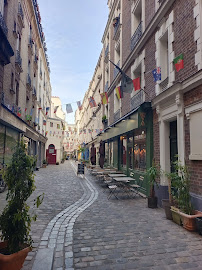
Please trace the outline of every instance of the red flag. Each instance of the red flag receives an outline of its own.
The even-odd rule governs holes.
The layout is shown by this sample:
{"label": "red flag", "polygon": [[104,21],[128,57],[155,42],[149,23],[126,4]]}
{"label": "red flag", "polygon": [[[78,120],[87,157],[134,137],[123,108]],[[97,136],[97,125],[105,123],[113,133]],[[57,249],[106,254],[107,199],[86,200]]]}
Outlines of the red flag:
{"label": "red flag", "polygon": [[137,78],[133,80],[134,90],[136,91],[141,89],[140,84],[140,77]]}

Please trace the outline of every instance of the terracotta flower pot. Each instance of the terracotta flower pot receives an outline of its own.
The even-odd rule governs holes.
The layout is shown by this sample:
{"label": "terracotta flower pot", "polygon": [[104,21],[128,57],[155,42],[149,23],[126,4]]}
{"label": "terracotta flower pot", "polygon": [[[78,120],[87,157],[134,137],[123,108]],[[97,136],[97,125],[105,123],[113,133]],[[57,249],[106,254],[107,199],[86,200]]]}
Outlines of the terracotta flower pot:
{"label": "terracotta flower pot", "polygon": [[198,211],[195,211],[195,214],[191,215],[186,214],[182,212],[180,212],[180,214],[182,218],[183,227],[188,230],[191,231],[196,231],[196,218],[198,217],[202,217],[202,212]]}
{"label": "terracotta flower pot", "polygon": [[[28,254],[31,250],[30,246],[20,251],[10,255],[6,255],[0,254],[0,269],[3,270],[18,270],[22,269],[23,264]],[[0,242],[0,249],[2,249],[6,248],[7,244],[6,242]]]}

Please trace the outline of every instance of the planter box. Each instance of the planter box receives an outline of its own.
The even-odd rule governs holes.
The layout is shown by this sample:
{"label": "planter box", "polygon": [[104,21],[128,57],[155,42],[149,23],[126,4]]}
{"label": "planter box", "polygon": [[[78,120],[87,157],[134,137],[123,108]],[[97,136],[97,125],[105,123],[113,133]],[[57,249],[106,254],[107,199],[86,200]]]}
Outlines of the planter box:
{"label": "planter box", "polygon": [[202,217],[202,212],[198,211],[195,211],[195,214],[191,215],[186,214],[182,212],[179,212],[181,216],[183,225],[184,228],[190,231],[196,231],[196,218],[198,217]]}
{"label": "planter box", "polygon": [[181,226],[182,225],[182,221],[179,209],[175,207],[171,206],[172,218],[175,223]]}

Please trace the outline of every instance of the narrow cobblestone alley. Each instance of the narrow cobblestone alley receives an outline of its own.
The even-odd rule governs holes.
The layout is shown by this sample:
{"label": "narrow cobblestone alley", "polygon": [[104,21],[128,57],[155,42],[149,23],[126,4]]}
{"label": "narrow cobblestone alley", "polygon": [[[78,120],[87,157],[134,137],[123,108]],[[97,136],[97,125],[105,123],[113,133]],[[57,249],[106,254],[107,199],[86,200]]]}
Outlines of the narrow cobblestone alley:
{"label": "narrow cobblestone alley", "polygon": [[[49,166],[45,169],[40,169],[36,174],[36,184],[37,188],[30,201],[38,194],[45,193],[44,202],[37,211],[38,217],[37,222],[33,223],[32,230],[32,235],[34,242],[34,248],[27,258],[24,265],[23,270],[41,270],[51,269],[55,270],[72,269],[101,270],[118,269],[122,270],[133,269],[157,269],[161,270],[166,269],[202,269],[202,238],[196,233],[191,233],[182,228],[165,218],[163,209],[151,209],[147,208],[145,199],[137,197],[133,199],[124,198],[120,200],[113,199],[107,200],[107,193],[103,193],[103,189],[98,184],[96,178],[86,172],[85,179],[76,176],[76,162],[67,161],[63,164],[58,166]],[[5,194],[5,193],[0,194],[1,202],[1,211]],[[52,265],[53,260],[53,264],[52,268],[47,268]]]}

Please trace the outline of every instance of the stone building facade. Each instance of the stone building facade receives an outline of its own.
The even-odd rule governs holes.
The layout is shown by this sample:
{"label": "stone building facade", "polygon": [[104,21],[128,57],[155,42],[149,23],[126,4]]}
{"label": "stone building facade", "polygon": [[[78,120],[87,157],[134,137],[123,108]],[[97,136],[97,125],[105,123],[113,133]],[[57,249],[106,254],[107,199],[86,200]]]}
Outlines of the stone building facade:
{"label": "stone building facade", "polygon": [[11,157],[14,145],[20,138],[23,135],[28,146],[28,150],[29,154],[37,156],[37,167],[40,167],[45,156],[46,131],[43,125],[48,116],[47,112],[50,112],[50,105],[51,89],[49,73],[50,72],[45,41],[45,37],[42,28],[39,7],[36,0],[23,1],[25,0],[18,1],[12,0],[8,1],[0,0],[1,14],[1,21],[4,21],[4,28],[7,27],[7,41],[11,44],[6,46],[8,52],[4,52],[1,47],[1,54],[5,54],[12,50],[10,60],[3,64],[1,71],[1,87],[0,91],[1,99],[0,113],[1,155],[0,163],[7,163]]}
{"label": "stone building facade", "polygon": [[[169,173],[172,169],[172,163],[175,159],[177,154],[182,163],[188,165],[191,173],[191,191],[192,199],[197,209],[202,209],[202,177],[201,173],[202,157],[201,121],[202,117],[202,44],[201,40],[202,28],[202,2],[198,0],[185,1],[181,0],[133,0],[129,1],[119,0],[108,0],[109,14],[102,40],[103,46],[103,63],[101,73],[103,84],[101,91],[106,91],[109,103],[101,106],[102,115],[106,115],[108,125],[102,126],[103,131],[96,137],[97,143],[101,140],[105,141],[106,159],[106,164],[119,168],[127,174],[135,178],[144,176],[143,192],[148,195],[149,191],[148,180],[145,173],[152,163],[153,158],[158,162],[163,170]],[[121,68],[132,80],[139,78],[141,89],[130,93],[124,92],[123,97],[119,99],[116,88],[121,85],[122,76],[114,64]],[[166,175],[162,175],[160,181],[160,187],[157,191],[160,203],[162,198],[168,198],[167,183]],[[173,60],[183,53],[184,68],[177,71]],[[152,71],[159,67],[161,68],[161,80],[155,81]],[[85,101],[91,94],[87,91],[85,95],[83,105]],[[93,141],[85,136],[84,140],[88,144]]]}

